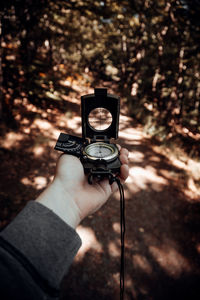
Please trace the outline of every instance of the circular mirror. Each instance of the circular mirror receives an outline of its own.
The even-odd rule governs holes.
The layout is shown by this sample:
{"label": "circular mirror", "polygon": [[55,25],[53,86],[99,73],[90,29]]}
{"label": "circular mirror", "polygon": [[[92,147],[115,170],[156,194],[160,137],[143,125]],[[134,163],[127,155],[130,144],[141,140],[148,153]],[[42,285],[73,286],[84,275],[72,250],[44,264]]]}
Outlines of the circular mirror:
{"label": "circular mirror", "polygon": [[100,107],[93,109],[90,113],[88,119],[89,125],[94,129],[99,131],[103,131],[105,130],[111,125],[112,121],[112,116],[110,112],[106,109],[101,107]]}

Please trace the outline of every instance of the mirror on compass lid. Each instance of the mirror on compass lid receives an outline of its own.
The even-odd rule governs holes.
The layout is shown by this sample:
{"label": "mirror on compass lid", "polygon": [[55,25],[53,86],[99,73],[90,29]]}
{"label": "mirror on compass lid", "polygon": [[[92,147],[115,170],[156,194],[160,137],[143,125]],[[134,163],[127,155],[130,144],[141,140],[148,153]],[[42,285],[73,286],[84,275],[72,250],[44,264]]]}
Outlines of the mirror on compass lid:
{"label": "mirror on compass lid", "polygon": [[105,130],[110,127],[110,126],[112,122],[112,117],[111,113],[105,108],[100,107],[93,109],[90,113],[88,117],[88,121],[90,126],[94,129],[98,131],[102,131]]}

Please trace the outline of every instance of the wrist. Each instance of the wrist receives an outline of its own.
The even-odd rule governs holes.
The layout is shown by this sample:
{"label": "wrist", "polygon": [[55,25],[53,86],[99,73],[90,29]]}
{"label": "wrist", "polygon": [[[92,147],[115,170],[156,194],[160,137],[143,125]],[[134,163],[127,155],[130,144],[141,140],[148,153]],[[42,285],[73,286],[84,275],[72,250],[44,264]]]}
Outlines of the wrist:
{"label": "wrist", "polygon": [[58,181],[60,180],[55,178],[49,185],[39,196],[36,200],[36,201],[45,206],[51,210],[57,215],[66,223],[75,229],[77,227],[81,220],[79,210],[73,198],[67,190],[67,187],[63,188],[62,182]]}

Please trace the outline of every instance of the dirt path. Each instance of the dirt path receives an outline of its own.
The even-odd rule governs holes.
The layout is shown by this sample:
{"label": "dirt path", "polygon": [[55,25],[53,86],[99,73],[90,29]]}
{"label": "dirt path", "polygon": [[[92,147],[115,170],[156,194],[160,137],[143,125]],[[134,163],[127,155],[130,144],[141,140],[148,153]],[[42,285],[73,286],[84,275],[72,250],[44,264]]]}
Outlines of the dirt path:
{"label": "dirt path", "polygon": [[[150,299],[154,300],[175,299],[200,299],[200,262],[199,258],[200,252],[200,206],[195,181],[199,174],[199,165],[194,163],[196,170],[191,174],[190,168],[192,161],[182,157],[176,158],[153,144],[150,139],[146,137],[141,128],[129,118],[122,114],[121,119],[119,143],[130,150],[130,175],[125,186],[126,210],[126,263],[126,283],[125,299]],[[26,105],[20,129],[17,133],[12,132],[8,133],[1,138],[0,154],[1,158],[1,194],[0,209],[1,227],[5,226],[23,207],[28,200],[35,198],[48,183],[53,174],[58,153],[52,150],[59,132],[68,129],[68,133],[80,133],[80,118],[77,112],[80,103],[73,96],[62,102],[63,109],[51,107],[46,111],[30,104]],[[120,242],[119,205],[119,195],[116,193],[100,211],[86,219],[78,228],[83,244],[72,266],[68,275],[63,282],[62,299],[82,299],[86,300],[119,299]],[[69,111],[70,106],[70,115],[65,116]],[[65,102],[70,99],[70,104]]]}
{"label": "dirt path", "polygon": [[[200,295],[199,281],[200,277],[199,265],[200,237],[198,230],[200,223],[200,206],[193,193],[187,187],[187,181],[186,164],[177,159],[170,160],[164,155],[158,152],[158,150],[144,134],[139,126],[135,127],[132,120],[122,115],[120,133],[120,144],[128,148],[130,152],[130,176],[125,186],[126,209],[126,286],[125,299],[198,299]],[[78,254],[69,274],[63,284],[63,299],[119,299],[120,238],[119,209],[119,196],[117,192],[103,209],[83,222],[79,227],[78,231],[83,241],[83,245]]]}

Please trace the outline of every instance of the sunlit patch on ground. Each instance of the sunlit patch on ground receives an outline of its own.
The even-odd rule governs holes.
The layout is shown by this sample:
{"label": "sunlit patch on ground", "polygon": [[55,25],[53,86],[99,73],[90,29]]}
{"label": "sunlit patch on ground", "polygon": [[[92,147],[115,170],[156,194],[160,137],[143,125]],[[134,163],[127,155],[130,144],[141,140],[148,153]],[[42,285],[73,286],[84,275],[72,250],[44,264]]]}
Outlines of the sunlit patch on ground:
{"label": "sunlit patch on ground", "polygon": [[34,121],[32,125],[32,128],[39,128],[41,130],[45,130],[43,131],[50,130],[51,130],[53,126],[54,125],[49,122],[45,120],[37,119],[35,120]]}
{"label": "sunlit patch on ground", "polygon": [[78,260],[84,257],[85,253],[91,249],[95,250],[97,252],[102,252],[102,245],[98,242],[94,232],[91,227],[84,227],[81,225],[79,225],[77,229],[77,232],[81,238],[82,242],[82,246],[79,251],[77,257]]}
{"label": "sunlit patch on ground", "polygon": [[108,250],[109,254],[111,257],[115,257],[119,258],[120,256],[120,250],[118,246],[117,248],[117,246],[114,242],[110,242],[108,246]]}
{"label": "sunlit patch on ground", "polygon": [[35,179],[32,181],[28,178],[26,177],[22,178],[21,181],[24,185],[31,185],[38,190],[40,190],[46,187],[47,185],[47,178],[41,176],[37,176],[33,178]]}
{"label": "sunlit patch on ground", "polygon": [[70,129],[74,131],[75,133],[80,135],[82,132],[81,123],[81,119],[78,115],[77,117],[75,117],[72,119],[68,121],[68,127],[66,128],[66,132],[67,134],[67,130]]}
{"label": "sunlit patch on ground", "polygon": [[40,146],[35,146],[37,147],[34,147],[33,151],[36,157],[42,155],[42,154],[44,151],[44,147]]}
{"label": "sunlit patch on ground", "polygon": [[130,174],[128,179],[127,180],[127,184],[130,185],[130,189],[135,192],[136,192],[142,189],[143,190],[145,190],[147,187],[148,189],[148,184],[151,184],[152,188],[157,191],[161,191],[162,189],[162,185],[167,185],[168,181],[164,178],[162,176],[158,176],[157,174],[157,170],[150,166],[146,166],[145,168],[137,167],[131,167],[130,170]]}
{"label": "sunlit patch on ground", "polygon": [[168,179],[173,178],[174,182],[180,185],[182,181],[183,187],[182,185],[182,190],[188,198],[188,201],[198,201],[200,196],[200,162],[194,159],[189,158],[187,154],[182,151],[178,150],[170,151],[168,148],[168,151],[164,151],[163,148],[154,147],[154,149],[157,153],[161,153],[165,154],[167,158],[168,158],[172,166],[176,167],[182,172],[174,172],[172,169],[171,171],[167,170],[162,170],[161,168],[160,172],[164,177]]}
{"label": "sunlit patch on ground", "polygon": [[22,140],[23,140],[24,136],[22,134],[13,132],[9,132],[5,137],[0,139],[1,143],[1,146],[8,149],[11,147],[18,147]]}
{"label": "sunlit patch on ground", "polygon": [[117,233],[120,234],[120,223],[119,222],[115,222],[114,224],[113,222],[112,228],[113,226],[113,230]]}
{"label": "sunlit patch on ground", "polygon": [[158,263],[168,275],[174,278],[179,278],[181,274],[189,273],[191,271],[191,267],[190,264],[187,259],[176,250],[175,247],[171,247],[170,245],[166,243],[167,244],[162,244],[160,247],[151,245],[149,247],[150,252]]}
{"label": "sunlit patch on ground", "polygon": [[153,274],[152,273],[152,267],[150,263],[147,258],[143,255],[139,254],[134,254],[133,257],[133,263],[135,267],[141,269],[141,270],[149,275]]}
{"label": "sunlit patch on ground", "polygon": [[[79,79],[83,79],[82,78],[78,78],[79,80],[75,79],[72,77],[68,77],[64,80],[60,80],[59,84],[66,87],[70,87],[71,88],[78,93],[85,93],[86,94],[90,93],[92,94],[94,90],[93,89],[86,86],[85,87],[83,90],[83,85],[81,84],[81,80]],[[63,99],[66,99],[64,95],[62,95]],[[75,99],[71,99],[72,103]],[[77,100],[76,101],[77,103]]]}

